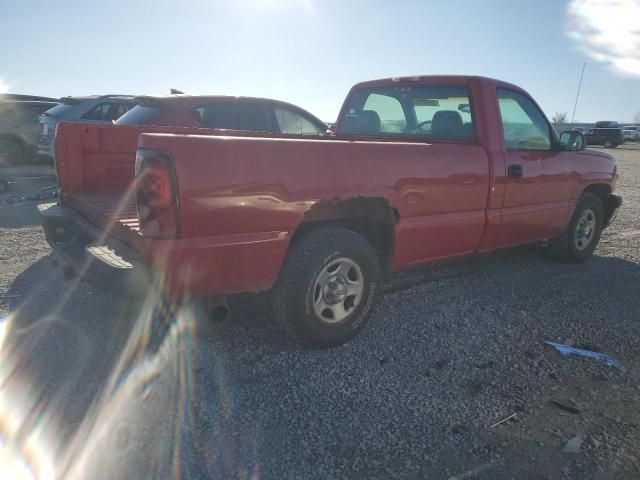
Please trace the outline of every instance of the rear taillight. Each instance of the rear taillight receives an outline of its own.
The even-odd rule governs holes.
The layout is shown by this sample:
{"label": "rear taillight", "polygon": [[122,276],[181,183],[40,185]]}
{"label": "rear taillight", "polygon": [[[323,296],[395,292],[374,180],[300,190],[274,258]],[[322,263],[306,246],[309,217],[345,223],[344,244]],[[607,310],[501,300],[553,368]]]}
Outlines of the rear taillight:
{"label": "rear taillight", "polygon": [[177,238],[180,228],[177,185],[174,165],[169,152],[144,149],[137,149],[135,169],[136,175],[136,194],[137,208],[140,231],[143,235],[154,238]]}

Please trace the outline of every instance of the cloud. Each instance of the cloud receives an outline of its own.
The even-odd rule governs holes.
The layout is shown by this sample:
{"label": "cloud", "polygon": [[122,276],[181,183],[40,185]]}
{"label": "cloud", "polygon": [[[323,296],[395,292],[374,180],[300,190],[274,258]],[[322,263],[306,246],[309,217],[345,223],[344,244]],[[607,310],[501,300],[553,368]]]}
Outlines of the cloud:
{"label": "cloud", "polygon": [[0,78],[0,93],[7,93],[9,89],[9,84],[5,83],[1,77]]}
{"label": "cloud", "polygon": [[596,61],[606,64],[615,71],[629,75],[640,76],[640,0],[572,0],[568,5],[569,28],[569,34],[586,54]]}

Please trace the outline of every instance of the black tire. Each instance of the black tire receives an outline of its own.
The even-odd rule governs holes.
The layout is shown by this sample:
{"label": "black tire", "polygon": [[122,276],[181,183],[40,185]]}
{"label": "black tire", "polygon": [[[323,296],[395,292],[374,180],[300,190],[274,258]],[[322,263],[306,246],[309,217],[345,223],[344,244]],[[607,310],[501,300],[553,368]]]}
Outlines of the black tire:
{"label": "black tire", "polygon": [[[601,199],[596,195],[588,192],[582,194],[577,203],[576,208],[567,228],[562,235],[550,241],[550,249],[551,255],[556,259],[568,263],[581,263],[588,259],[593,253],[599,242],[603,226],[604,218],[604,212]],[[594,226],[589,237],[584,237],[584,230],[580,231],[577,224],[586,216],[586,220],[590,220],[587,212],[591,212],[593,215]],[[581,243],[581,238],[589,240],[588,244],[584,244],[584,239]],[[582,248],[578,245],[584,245]]]}
{"label": "black tire", "polygon": [[25,157],[25,153],[24,149],[21,144],[14,140],[9,138],[0,138],[0,164],[3,164],[2,159],[9,165],[18,165],[24,162]]}
{"label": "black tire", "polygon": [[[347,229],[335,227],[322,227],[306,233],[293,243],[283,265],[279,278],[274,287],[274,307],[276,320],[293,339],[303,344],[322,348],[338,346],[353,338],[365,325],[370,310],[380,289],[381,267],[376,251],[364,237]],[[355,278],[361,275],[362,291],[360,296],[353,296],[350,312],[347,303],[350,298],[348,294],[342,304],[347,315],[343,320],[335,323],[327,323],[331,320],[316,313],[319,295],[325,300],[325,288],[318,284],[320,275],[335,264],[344,261],[354,263],[359,270],[355,272]]]}

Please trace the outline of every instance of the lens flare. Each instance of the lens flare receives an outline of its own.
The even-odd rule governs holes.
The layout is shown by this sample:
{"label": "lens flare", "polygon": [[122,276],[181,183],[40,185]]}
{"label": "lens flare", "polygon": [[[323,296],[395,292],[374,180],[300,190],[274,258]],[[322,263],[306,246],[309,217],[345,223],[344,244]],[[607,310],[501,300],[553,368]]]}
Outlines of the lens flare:
{"label": "lens flare", "polygon": [[614,71],[628,75],[640,76],[640,0],[572,0],[568,6],[569,28],[569,34],[578,44],[581,49],[590,57],[611,67]]}

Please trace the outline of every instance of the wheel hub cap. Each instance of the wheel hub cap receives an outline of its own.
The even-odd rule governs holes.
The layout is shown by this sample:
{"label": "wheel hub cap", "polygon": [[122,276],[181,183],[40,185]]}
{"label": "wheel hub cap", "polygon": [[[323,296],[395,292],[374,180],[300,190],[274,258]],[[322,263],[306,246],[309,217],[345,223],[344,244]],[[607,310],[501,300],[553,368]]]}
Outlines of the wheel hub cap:
{"label": "wheel hub cap", "polygon": [[362,300],[364,289],[364,277],[358,264],[350,258],[338,258],[327,264],[318,275],[313,287],[313,307],[315,315],[323,322],[333,324],[341,322],[354,312]]}
{"label": "wheel hub cap", "polygon": [[332,305],[334,305],[344,300],[348,293],[346,280],[340,275],[336,275],[329,278],[323,290],[323,295],[326,302]]}
{"label": "wheel hub cap", "polygon": [[585,250],[591,243],[594,236],[596,224],[596,217],[594,212],[590,209],[583,212],[576,225],[574,240],[575,247],[581,251]]}

